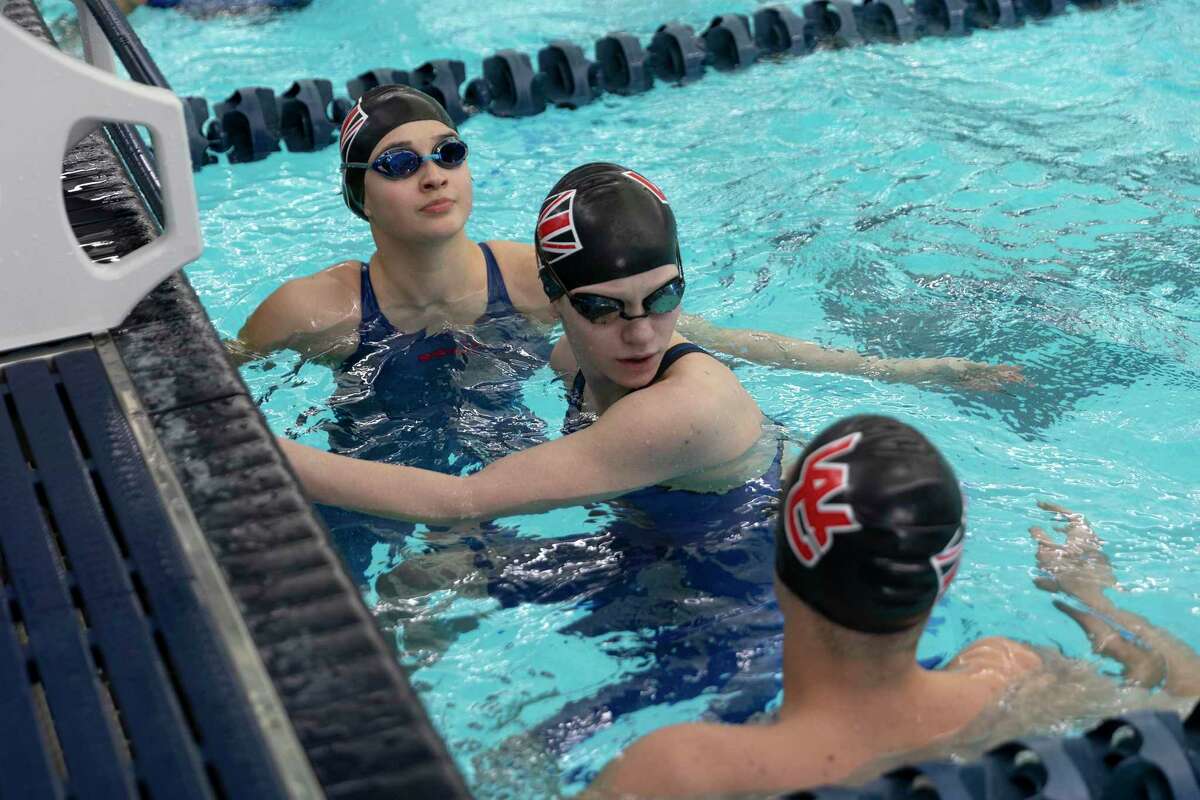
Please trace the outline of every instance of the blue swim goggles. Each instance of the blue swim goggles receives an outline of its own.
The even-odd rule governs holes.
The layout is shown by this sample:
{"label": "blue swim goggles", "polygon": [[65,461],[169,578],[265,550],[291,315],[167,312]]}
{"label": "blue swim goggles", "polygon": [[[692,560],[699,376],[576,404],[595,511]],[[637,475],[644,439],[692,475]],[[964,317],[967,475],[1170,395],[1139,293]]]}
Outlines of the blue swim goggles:
{"label": "blue swim goggles", "polygon": [[429,155],[423,156],[408,147],[389,148],[383,152],[371,163],[345,163],[341,165],[342,170],[354,168],[361,169],[370,169],[391,180],[400,180],[409,177],[417,172],[425,161],[432,161],[444,169],[453,169],[462,165],[467,158],[468,150],[467,144],[454,136],[443,140],[436,144]]}

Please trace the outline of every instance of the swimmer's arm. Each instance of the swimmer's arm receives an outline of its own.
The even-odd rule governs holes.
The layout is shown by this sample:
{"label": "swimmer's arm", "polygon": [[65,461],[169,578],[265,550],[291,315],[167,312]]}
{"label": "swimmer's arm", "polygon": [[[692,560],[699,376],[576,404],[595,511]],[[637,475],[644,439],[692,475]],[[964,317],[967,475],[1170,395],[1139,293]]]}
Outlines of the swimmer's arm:
{"label": "swimmer's arm", "polygon": [[[1096,654],[1114,659],[1122,665],[1125,683],[1150,687],[1161,685],[1167,693],[1181,697],[1200,696],[1200,656],[1193,647],[1165,628],[1155,625],[1142,615],[1121,608],[1105,594],[1104,589],[1118,589],[1114,571],[1102,548],[1102,542],[1083,515],[1049,502],[1039,502],[1038,506],[1057,515],[1067,524],[1057,530],[1065,535],[1065,543],[1059,545],[1042,527],[1032,527],[1029,532],[1038,545],[1037,562],[1046,575],[1034,582],[1043,590],[1061,592],[1083,604],[1083,609],[1055,599],[1054,606],[1081,627]],[[1126,638],[1120,629],[1132,634],[1133,638]]]}
{"label": "swimmer's arm", "polygon": [[848,350],[829,349],[818,344],[768,332],[720,327],[698,316],[685,314],[680,317],[678,329],[683,336],[705,348],[767,366],[815,372],[833,372],[863,376],[887,381],[918,383],[927,381],[964,386],[975,389],[996,390],[1009,383],[1024,382],[1021,367],[1013,365],[993,365],[952,357],[907,359],[892,359],[867,356]]}
{"label": "swimmer's arm", "polygon": [[312,500],[372,514],[434,525],[448,525],[518,514],[534,513],[606,499],[732,459],[728,442],[744,433],[727,422],[721,428],[703,420],[724,419],[719,403],[668,381],[622,398],[592,425],[577,433],[507,456],[468,476],[460,477],[409,467],[371,462],[330,454],[283,439],[278,441]]}
{"label": "swimmer's arm", "polygon": [[237,366],[260,359],[280,350],[289,349],[297,351],[305,358],[318,359],[348,355],[348,344],[355,330],[357,307],[352,308],[342,301],[340,285],[324,272],[312,276],[288,281],[277,289],[255,309],[234,339],[224,341],[230,360]]}

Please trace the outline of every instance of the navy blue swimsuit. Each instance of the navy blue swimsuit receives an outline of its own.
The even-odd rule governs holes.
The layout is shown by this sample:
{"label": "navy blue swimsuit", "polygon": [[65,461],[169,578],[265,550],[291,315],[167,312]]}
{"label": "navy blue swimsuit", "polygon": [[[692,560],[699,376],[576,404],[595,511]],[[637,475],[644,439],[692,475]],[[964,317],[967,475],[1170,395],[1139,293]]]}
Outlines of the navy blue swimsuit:
{"label": "navy blue swimsuit", "polygon": [[[469,330],[404,333],[397,331],[379,307],[366,262],[361,267],[361,321],[358,328],[359,345],[336,375],[337,387],[330,401],[334,419],[325,424],[331,452],[374,461],[404,464],[451,474],[467,473],[508,454],[545,441],[545,424],[522,404],[520,384],[547,363],[551,346],[545,333],[513,307],[498,264],[488,245],[479,243],[486,262],[488,296],[484,313]],[[352,574],[360,576],[369,564],[372,544],[411,532],[413,525],[327,506],[318,506]]]}
{"label": "navy blue swimsuit", "polygon": [[177,8],[187,12],[203,16],[225,13],[240,13],[269,10],[300,9],[309,5],[312,0],[148,0],[146,6],[162,8]]}
{"label": "navy blue swimsuit", "polygon": [[[475,565],[489,575],[488,593],[506,607],[528,602],[563,603],[589,611],[561,631],[621,642],[621,656],[632,664],[653,664],[649,671],[633,671],[589,696],[569,702],[532,731],[550,752],[562,753],[623,715],[655,704],[678,703],[712,691],[712,711],[724,721],[741,721],[762,710],[778,692],[781,620],[771,594],[774,552],[773,527],[780,480],[782,445],[765,474],[723,493],[698,492],[651,485],[606,502],[614,517],[600,533],[558,539],[505,541],[504,535],[468,542],[476,551]],[[581,374],[573,381],[563,433],[570,435],[591,423],[581,411],[585,383]],[[654,381],[658,381],[678,358],[705,350],[686,342],[667,351]]]}
{"label": "navy blue swimsuit", "polygon": [[488,297],[485,312],[469,330],[400,333],[380,310],[366,262],[361,267],[361,317],[358,349],[345,361],[337,377],[337,388],[330,402],[335,419],[327,428],[332,452],[373,460],[402,464],[455,474],[472,471],[498,458],[545,441],[544,425],[521,404],[521,383],[548,361],[550,346],[546,334],[513,307],[496,259],[487,244],[479,243],[486,261]]}

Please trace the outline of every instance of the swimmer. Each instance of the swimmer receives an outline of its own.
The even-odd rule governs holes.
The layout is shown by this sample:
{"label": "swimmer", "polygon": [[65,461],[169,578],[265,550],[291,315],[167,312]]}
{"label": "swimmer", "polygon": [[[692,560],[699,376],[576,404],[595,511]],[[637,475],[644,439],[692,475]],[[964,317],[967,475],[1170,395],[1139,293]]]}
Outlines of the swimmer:
{"label": "swimmer", "polygon": [[[634,597],[667,626],[682,628],[678,639],[651,643],[668,675],[662,691],[670,698],[693,697],[704,684],[695,679],[697,641],[760,641],[762,630],[733,612],[759,606],[770,584],[769,553],[752,561],[745,551],[769,547],[768,521],[778,487],[781,452],[779,436],[728,368],[674,331],[685,289],[674,215],[662,192],[645,177],[613,164],[591,164],[569,172],[554,188],[539,214],[538,239],[546,290],[566,332],[550,356],[550,364],[573,388],[565,436],[490,462],[479,471],[463,476],[344,457],[283,440],[279,442],[310,496],[321,503],[413,522],[444,526],[615,498],[642,524],[622,524],[582,543],[576,552],[595,562],[560,577],[555,552],[571,559],[572,545],[539,547],[540,557],[525,559],[500,530],[484,530],[478,551],[467,542],[452,545],[472,572],[476,554],[492,562],[485,590],[505,605],[528,602],[585,602],[592,612],[577,622],[580,635],[601,635],[626,628],[644,617],[630,612]],[[565,707],[544,735],[551,748],[584,734],[587,711]],[[642,690],[592,698],[616,718],[652,701]],[[650,596],[622,590],[670,585],[674,577],[696,608],[656,590]],[[689,636],[696,612],[724,611],[736,619],[718,620]],[[726,565],[708,564],[695,556],[702,547],[739,555]],[[446,587],[461,591],[459,569],[450,566]],[[723,660],[715,659],[712,682],[731,670]],[[696,513],[712,521],[707,533],[694,524]],[[381,582],[380,596],[393,594],[389,580]]]}
{"label": "swimmer", "polygon": [[[539,279],[534,246],[510,241],[471,242],[465,231],[473,199],[468,147],[441,106],[429,96],[405,86],[383,86],[365,92],[343,123],[340,144],[343,198],[351,211],[369,224],[376,248],[369,261],[347,260],[308,276],[289,280],[261,303],[228,346],[237,365],[285,349],[345,371],[365,367],[364,347],[377,353],[369,369],[386,373],[392,360],[411,361],[430,353],[443,353],[420,364],[425,370],[463,369],[445,354],[460,353],[458,361],[471,359],[468,331],[500,313],[537,325],[554,319]],[[724,329],[700,318],[683,315],[679,323],[680,333],[708,349],[759,363],[793,369],[858,374],[889,381],[938,382],[993,390],[1022,379],[1019,367],[990,365],[957,358],[886,359],[833,349],[771,333]],[[389,336],[392,353],[382,354],[376,344]]]}
{"label": "swimmer", "polygon": [[[779,438],[730,369],[675,331],[686,285],[673,211],[661,190],[644,176],[618,165],[599,163],[573,169],[558,182],[541,207],[536,234],[541,284],[549,301],[549,312],[561,321],[565,334],[549,356],[552,368],[572,386],[569,434],[499,459],[464,477],[334,455],[284,439],[280,443],[309,494],[319,502],[377,515],[434,525],[451,525],[586,503],[644,492],[647,504],[671,492],[692,493],[699,498],[729,498],[730,509],[712,509],[718,517],[746,501],[741,490],[778,466]],[[462,211],[448,201],[429,226],[460,227]],[[401,217],[414,213],[411,205],[395,203],[380,214]],[[443,129],[441,142],[457,141]]]}
{"label": "swimmer", "polygon": [[[667,727],[638,740],[602,771],[589,789],[588,798],[696,796],[777,792],[870,778],[886,768],[955,752],[952,744],[963,739],[990,746],[1028,730],[1012,727],[1015,708],[1064,707],[1049,699],[1068,695],[1076,713],[1092,709],[1088,694],[1064,692],[1066,672],[1051,673],[1053,655],[1006,638],[988,637],[969,645],[939,671],[924,671],[915,660],[916,645],[932,608],[953,580],[961,561],[965,523],[962,495],[950,465],[920,433],[898,421],[877,415],[845,418],[819,434],[806,448],[786,483],[776,534],[776,593],[784,618],[783,700],[776,721],[759,725],[684,724]],[[1038,531],[1039,561],[1055,582],[1044,587],[1079,592],[1094,602],[1106,579],[1095,549],[1081,547],[1078,530],[1062,548]],[[1078,661],[1069,681],[1090,671],[1093,682],[1112,684]],[[1127,671],[1127,680],[1147,680],[1149,673]],[[1111,619],[1133,621],[1105,605]],[[1184,681],[1176,689],[1190,692],[1196,687]]]}
{"label": "swimmer", "polygon": [[312,0],[116,0],[117,7],[127,15],[142,6],[157,8],[168,8],[181,10],[194,16],[212,16],[224,14],[300,9],[308,6]]}

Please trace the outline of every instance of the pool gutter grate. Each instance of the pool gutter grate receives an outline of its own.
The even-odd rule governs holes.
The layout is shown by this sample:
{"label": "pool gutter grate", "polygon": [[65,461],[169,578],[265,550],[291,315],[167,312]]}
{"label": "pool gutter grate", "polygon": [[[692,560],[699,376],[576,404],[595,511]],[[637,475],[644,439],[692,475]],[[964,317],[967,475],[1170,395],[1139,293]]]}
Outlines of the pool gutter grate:
{"label": "pool gutter grate", "polygon": [[[59,600],[69,605],[80,669],[78,688],[94,687],[93,721],[105,731],[111,796],[190,796],[179,790],[163,795],[143,761],[158,743],[145,739],[118,655],[95,609],[122,606],[122,621],[142,643],[140,652],[175,726],[187,734],[174,756],[203,789],[194,796],[300,796],[290,775],[268,767],[276,738],[297,739],[322,790],[330,797],[470,797],[460,775],[306,500],[187,281],[179,272],[154,289],[111,334],[0,355],[7,418],[25,429],[30,415],[56,416],[51,446],[31,439],[28,449],[38,466],[19,456],[7,469],[30,485],[35,500],[40,482],[61,483],[89,506],[89,524],[108,530],[104,542],[74,543],[78,532],[68,524],[63,546],[68,562],[90,564],[86,579],[58,565]],[[0,718],[36,722],[41,714],[63,740],[61,770],[43,733],[24,740],[41,742],[35,759],[12,741],[0,741],[1,798],[9,796],[8,765],[44,765],[17,796],[72,796],[82,784],[72,761],[79,760],[59,716],[58,679],[39,654],[43,611],[26,597],[25,562],[14,557],[8,540],[49,542],[45,536],[4,535],[0,613],[0,688],[15,674],[28,689],[0,695]],[[121,141],[100,128],[64,157],[63,198],[79,242],[97,263],[115,260],[152,240],[158,228],[112,147]],[[230,668],[226,626],[235,625],[253,646],[248,654],[265,669],[267,693],[277,697],[287,714],[274,721],[248,693],[246,672]],[[31,0],[0,0],[0,12],[46,42],[54,43]],[[234,620],[196,614],[215,594],[225,597]],[[49,480],[39,457],[71,466],[73,477]],[[198,586],[198,557],[209,559],[218,586]],[[220,725],[240,715],[248,741],[227,737]],[[111,568],[102,578],[91,574],[92,548]],[[93,628],[81,630],[71,595],[77,595]],[[45,713],[41,712],[33,676],[47,685]],[[102,678],[113,691],[108,712],[96,685]],[[46,506],[65,508],[54,491],[46,491]],[[0,529],[28,530],[2,515]],[[94,644],[106,669],[102,674],[91,653]],[[44,403],[24,399],[36,387]],[[199,677],[215,682],[212,688],[194,686]],[[141,458],[108,457],[113,449]],[[191,555],[173,562],[181,547]],[[95,795],[98,782],[80,796]]]}

